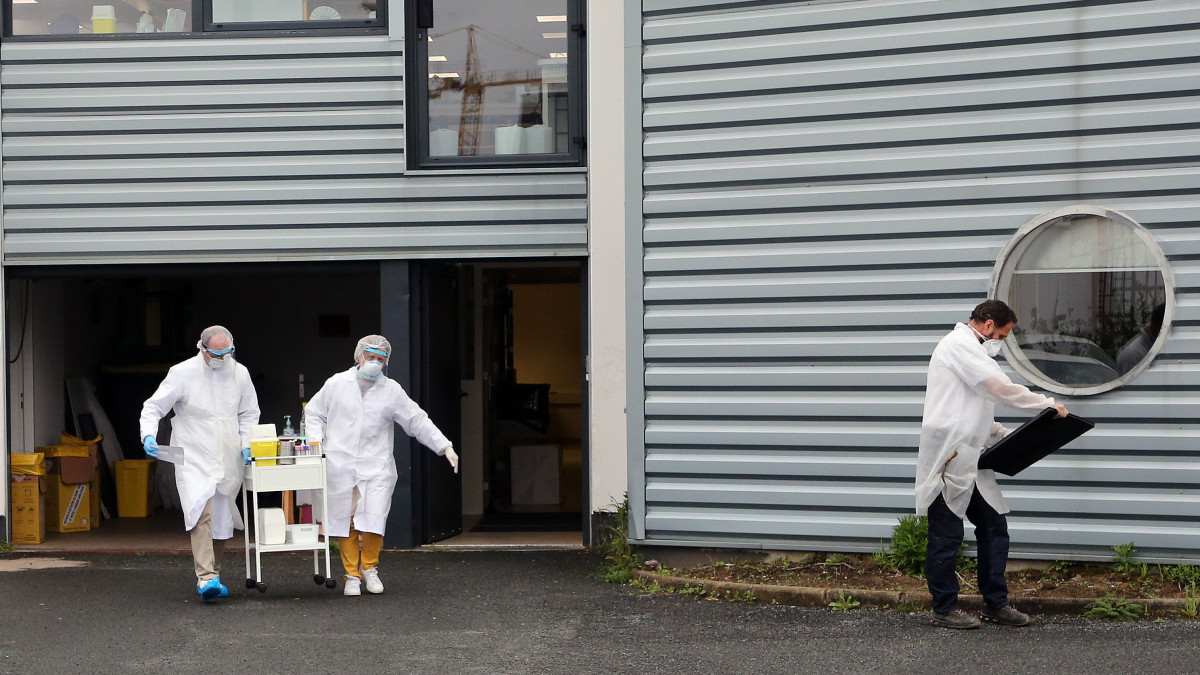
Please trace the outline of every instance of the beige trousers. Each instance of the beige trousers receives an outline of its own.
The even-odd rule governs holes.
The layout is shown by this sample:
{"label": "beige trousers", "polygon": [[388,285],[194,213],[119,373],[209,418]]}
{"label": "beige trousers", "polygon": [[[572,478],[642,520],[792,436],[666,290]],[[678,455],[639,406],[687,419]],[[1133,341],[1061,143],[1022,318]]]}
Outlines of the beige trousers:
{"label": "beige trousers", "polygon": [[224,540],[213,540],[211,523],[212,519],[213,503],[211,498],[206,504],[196,525],[190,532],[191,546],[194,562],[194,567],[199,586],[214,578],[220,578],[220,560],[224,547]]}

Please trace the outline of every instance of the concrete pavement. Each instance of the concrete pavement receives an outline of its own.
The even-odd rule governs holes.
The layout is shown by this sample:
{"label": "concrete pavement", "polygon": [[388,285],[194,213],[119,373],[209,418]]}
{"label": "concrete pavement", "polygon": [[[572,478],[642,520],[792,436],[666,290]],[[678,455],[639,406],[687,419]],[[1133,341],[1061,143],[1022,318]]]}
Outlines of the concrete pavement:
{"label": "concrete pavement", "polygon": [[16,571],[0,571],[0,673],[487,673],[857,673],[886,670],[899,673],[973,669],[1055,673],[1196,672],[1200,621],[1112,624],[1073,618],[1046,618],[1030,629],[987,627],[977,631],[955,632],[928,626],[928,617],[877,610],[840,611],[638,595],[632,589],[598,582],[596,558],[580,552],[384,552],[381,568],[386,594],[348,598],[312,583],[311,556],[284,554],[264,556],[265,595],[244,589],[241,555],[226,557],[226,579],[233,596],[207,606],[195,594],[189,556],[69,555],[83,567],[60,567],[23,558]]}

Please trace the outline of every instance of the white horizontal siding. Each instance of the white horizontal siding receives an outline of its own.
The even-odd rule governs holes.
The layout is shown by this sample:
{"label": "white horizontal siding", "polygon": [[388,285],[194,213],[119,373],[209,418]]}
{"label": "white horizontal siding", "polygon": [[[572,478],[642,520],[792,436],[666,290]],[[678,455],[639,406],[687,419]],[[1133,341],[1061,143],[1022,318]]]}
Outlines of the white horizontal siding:
{"label": "white horizontal siding", "polygon": [[[1177,283],[1176,314],[1165,348],[1148,370],[1122,389],[1089,398],[1056,397],[1098,427],[1006,484],[1014,555],[1109,558],[1112,545],[1136,540],[1139,549],[1164,558],[1198,558],[1196,519],[1200,511],[1200,426],[1193,415],[1200,395],[1200,94],[1200,1],[1158,0],[1085,6],[1012,0],[886,0],[767,4],[694,0],[648,0],[643,3],[644,199],[642,241],[642,388],[645,423],[632,464],[644,468],[644,541],[675,544],[873,550],[914,502],[912,491],[927,361],[936,342],[984,297],[996,257],[1019,227],[1038,215],[1070,204],[1098,204],[1126,213],[1149,229],[1169,259]],[[999,408],[998,417],[1012,426],[1026,416]]]}
{"label": "white horizontal siding", "polygon": [[443,174],[405,175],[404,54],[384,37],[354,37],[40,43],[20,42],[0,46],[0,110],[3,132],[4,263],[49,264],[239,260],[372,259],[402,257],[500,257],[586,254],[586,182],[583,174],[536,171],[467,176]]}

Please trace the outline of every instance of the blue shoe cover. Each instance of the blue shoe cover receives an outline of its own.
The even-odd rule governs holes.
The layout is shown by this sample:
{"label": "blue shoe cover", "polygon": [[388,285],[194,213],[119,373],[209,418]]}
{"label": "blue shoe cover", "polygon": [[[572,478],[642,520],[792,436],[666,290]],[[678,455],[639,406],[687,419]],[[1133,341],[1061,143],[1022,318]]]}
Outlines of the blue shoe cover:
{"label": "blue shoe cover", "polygon": [[220,584],[220,592],[217,597],[222,598],[229,596],[229,590],[227,586],[221,584],[219,578],[215,580]]}
{"label": "blue shoe cover", "polygon": [[218,578],[214,578],[202,585],[198,585],[197,590],[200,596],[205,600],[212,600],[223,595],[228,595],[227,589],[222,586]]}

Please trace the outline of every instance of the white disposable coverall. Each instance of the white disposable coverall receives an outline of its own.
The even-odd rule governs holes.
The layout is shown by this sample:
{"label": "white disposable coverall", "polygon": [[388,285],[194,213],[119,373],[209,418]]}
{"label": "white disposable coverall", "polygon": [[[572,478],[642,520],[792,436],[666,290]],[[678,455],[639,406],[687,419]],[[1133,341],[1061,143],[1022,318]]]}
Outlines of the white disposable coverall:
{"label": "white disposable coverall", "polygon": [[1035,413],[1047,407],[1055,407],[1054,400],[1013,382],[1005,375],[995,360],[987,355],[974,330],[966,324],[958,323],[953,330],[940,341],[933,353],[929,367],[916,473],[916,514],[926,516],[929,507],[941,493],[950,511],[964,518],[974,487],[997,513],[1007,513],[1009,509],[996,482],[993,470],[978,470],[978,460],[982,450],[1007,435],[1011,431],[994,421],[994,404],[999,403],[1015,409]]}
{"label": "white disposable coverall", "polygon": [[246,368],[232,360],[221,370],[214,370],[198,355],[175,365],[151,397],[145,401],[140,418],[140,437],[157,435],[160,420],[173,408],[170,443],[184,448],[185,463],[176,467],[176,478],[187,531],[195,527],[207,502],[213,498],[212,526],[213,539],[231,539],[234,530],[244,527],[235,500],[245,472],[241,449],[249,446],[250,427],[258,423],[260,413],[256,393]]}
{"label": "white disposable coverall", "polygon": [[[360,387],[357,368],[332,375],[306,406],[304,417],[308,439],[318,441],[327,459],[327,535],[334,537],[349,537],[351,518],[357,531],[383,535],[398,474],[393,454],[394,424],[398,423],[405,432],[440,456],[451,443],[395,380],[381,376],[364,391]],[[354,506],[355,487],[360,495]]]}

